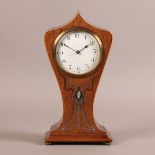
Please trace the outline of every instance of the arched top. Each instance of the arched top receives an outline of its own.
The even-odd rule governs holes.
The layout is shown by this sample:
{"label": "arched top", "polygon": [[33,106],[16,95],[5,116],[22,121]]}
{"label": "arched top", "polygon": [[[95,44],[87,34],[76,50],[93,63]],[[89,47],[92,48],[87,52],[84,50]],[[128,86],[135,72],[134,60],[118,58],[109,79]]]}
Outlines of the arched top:
{"label": "arched top", "polygon": [[54,30],[55,31],[60,30],[64,31],[66,29],[71,29],[79,27],[87,29],[94,32],[98,32],[100,31],[105,32],[105,30],[107,34],[108,32],[110,36],[111,35],[110,32],[109,32],[105,29],[102,28],[102,29],[95,26],[96,25],[91,24],[84,19],[81,15],[79,11],[78,11],[74,18],[72,19],[71,20],[71,21],[65,24],[55,27],[50,28],[47,33],[49,33],[49,32]]}

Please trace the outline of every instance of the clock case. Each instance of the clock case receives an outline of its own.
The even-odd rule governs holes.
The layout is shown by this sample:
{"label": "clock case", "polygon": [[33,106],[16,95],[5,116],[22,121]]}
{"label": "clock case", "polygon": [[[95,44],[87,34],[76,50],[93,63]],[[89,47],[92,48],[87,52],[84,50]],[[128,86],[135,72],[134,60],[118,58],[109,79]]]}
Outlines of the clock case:
{"label": "clock case", "polygon": [[[58,28],[54,28],[46,32],[45,37],[45,43],[49,59],[57,79],[61,92],[63,103],[63,115],[60,121],[53,125],[50,129],[46,134],[45,139],[46,144],[65,142],[97,142],[108,143],[112,142],[111,136],[104,126],[98,124],[94,118],[93,111],[93,105],[95,96],[99,81],[107,59],[112,41],[112,37],[111,33],[105,30],[96,27],[91,25],[84,20],[78,12],[76,17],[70,22],[66,25]],[[83,75],[76,75],[68,73],[61,69],[56,60],[55,55],[55,49],[56,39],[61,33],[73,30],[80,29],[88,31],[90,33],[94,34],[100,38],[102,51],[101,60],[99,64],[95,69],[88,73]]]}

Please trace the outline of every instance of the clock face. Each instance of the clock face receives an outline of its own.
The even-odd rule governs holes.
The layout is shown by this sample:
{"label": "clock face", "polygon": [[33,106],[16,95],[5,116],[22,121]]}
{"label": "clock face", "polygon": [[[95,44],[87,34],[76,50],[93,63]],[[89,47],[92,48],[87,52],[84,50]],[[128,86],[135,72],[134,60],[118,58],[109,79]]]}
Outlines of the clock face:
{"label": "clock face", "polygon": [[90,72],[96,68],[100,61],[101,55],[101,44],[99,38],[98,38],[94,35],[84,30],[81,30],[77,29],[79,30],[74,30],[67,32],[60,37],[56,43],[56,48],[55,46],[56,54],[56,59],[60,67],[65,71],[72,74],[79,75],[85,74]]}

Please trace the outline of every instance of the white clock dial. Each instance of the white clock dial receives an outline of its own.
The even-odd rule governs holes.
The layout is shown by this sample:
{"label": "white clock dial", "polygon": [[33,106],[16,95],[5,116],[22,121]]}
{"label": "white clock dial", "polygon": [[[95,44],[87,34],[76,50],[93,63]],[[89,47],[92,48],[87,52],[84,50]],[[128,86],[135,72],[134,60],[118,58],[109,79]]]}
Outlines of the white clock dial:
{"label": "white clock dial", "polygon": [[94,69],[96,68],[100,61],[101,54],[101,50],[100,46],[99,41],[95,36],[88,32],[83,30],[74,30],[66,33],[60,37],[56,44],[56,59],[60,67],[67,72],[71,73],[72,74],[80,75],[88,73]]}

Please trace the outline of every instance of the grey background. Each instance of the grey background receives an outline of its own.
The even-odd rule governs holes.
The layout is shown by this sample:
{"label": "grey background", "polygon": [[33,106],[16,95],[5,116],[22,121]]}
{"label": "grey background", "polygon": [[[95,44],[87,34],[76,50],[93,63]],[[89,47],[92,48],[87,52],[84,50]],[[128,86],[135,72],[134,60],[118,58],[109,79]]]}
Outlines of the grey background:
{"label": "grey background", "polygon": [[[132,155],[147,155],[155,155],[155,38],[155,4],[154,0],[71,0],[0,0],[0,152],[4,155],[14,154],[19,155],[36,154],[40,155],[57,154],[81,154]],[[66,145],[50,146],[46,146],[43,142],[44,134],[50,127],[55,122],[60,119],[62,112],[62,102],[58,85],[47,56],[44,44],[44,34],[49,28],[62,25],[70,21],[76,14],[78,10],[84,18],[90,23],[99,27],[105,28],[112,32],[113,36],[113,42],[109,57],[96,95],[94,107],[94,113],[96,120],[107,127],[111,132],[114,142],[109,146],[92,146],[86,145],[78,146],[74,145],[70,146]]]}

